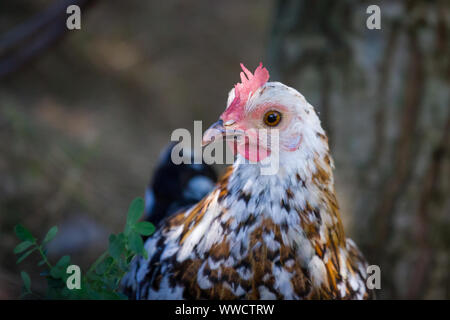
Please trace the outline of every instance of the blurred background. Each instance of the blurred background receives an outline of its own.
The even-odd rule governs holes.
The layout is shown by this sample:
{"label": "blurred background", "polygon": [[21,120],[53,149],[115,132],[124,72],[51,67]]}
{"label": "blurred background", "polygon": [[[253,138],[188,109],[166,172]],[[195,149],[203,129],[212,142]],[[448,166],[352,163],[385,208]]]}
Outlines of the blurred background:
{"label": "blurred background", "polygon": [[[224,109],[228,92],[239,79],[240,61],[253,70],[261,60],[271,73],[271,78],[298,89],[317,110],[328,135],[336,167],[335,173],[336,187],[347,235],[353,238],[371,263],[381,265],[382,281],[378,297],[386,299],[450,299],[450,163],[449,159],[450,5],[449,1],[332,1],[255,0],[251,1],[194,1],[170,0],[161,1],[49,0],[2,0],[0,4],[0,299],[17,299],[21,289],[20,270],[27,270],[35,280],[39,278],[34,259],[16,266],[13,249],[18,242],[12,229],[20,222],[41,238],[52,225],[59,225],[60,233],[48,250],[52,258],[67,254],[85,270],[106,247],[109,233],[120,231],[124,225],[127,208],[132,199],[143,194],[161,150],[169,142],[171,132],[177,128],[193,129],[193,120],[202,120],[205,126],[212,123]],[[67,30],[65,9],[71,3],[82,7],[81,30]],[[381,30],[368,30],[366,9],[372,3],[381,7]],[[32,282],[35,290],[43,289],[44,282]]]}

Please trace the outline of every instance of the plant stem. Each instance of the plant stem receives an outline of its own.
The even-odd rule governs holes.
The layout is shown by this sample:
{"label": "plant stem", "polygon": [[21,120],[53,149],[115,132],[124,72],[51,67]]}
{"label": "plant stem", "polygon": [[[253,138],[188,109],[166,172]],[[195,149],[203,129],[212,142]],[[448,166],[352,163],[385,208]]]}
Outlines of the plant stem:
{"label": "plant stem", "polygon": [[52,269],[52,265],[49,262],[46,256],[43,251],[41,246],[37,246],[37,248],[43,260],[47,265],[50,269]]}

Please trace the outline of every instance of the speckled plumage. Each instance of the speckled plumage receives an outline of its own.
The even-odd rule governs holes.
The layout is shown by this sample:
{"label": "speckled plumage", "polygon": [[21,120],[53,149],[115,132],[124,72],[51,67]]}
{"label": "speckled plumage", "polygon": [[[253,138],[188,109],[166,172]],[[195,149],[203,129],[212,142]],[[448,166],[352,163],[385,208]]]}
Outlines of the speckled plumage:
{"label": "speckled plumage", "polygon": [[[366,262],[352,240],[346,239],[341,221],[334,188],[332,159],[329,153],[327,137],[313,108],[298,91],[276,82],[268,82],[253,92],[246,103],[245,112],[250,112],[259,106],[274,103],[284,105],[293,116],[288,126],[280,137],[280,143],[296,134],[301,144],[294,150],[284,151],[280,148],[279,159],[280,168],[275,175],[260,175],[260,163],[249,163],[242,155],[238,155],[236,160],[209,195],[189,209],[166,218],[152,237],[147,240],[145,247],[148,253],[148,259],[136,258],[123,282],[124,292],[131,298],[140,299],[369,299],[370,293],[366,286]],[[227,102],[229,107],[234,98],[233,89]]]}

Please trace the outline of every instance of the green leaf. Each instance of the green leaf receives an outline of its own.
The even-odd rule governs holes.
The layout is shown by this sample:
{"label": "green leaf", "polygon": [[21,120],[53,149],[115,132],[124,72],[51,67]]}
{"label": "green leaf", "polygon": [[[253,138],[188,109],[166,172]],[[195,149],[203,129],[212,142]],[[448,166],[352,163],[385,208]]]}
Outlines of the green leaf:
{"label": "green leaf", "polygon": [[86,283],[90,284],[94,283],[95,285],[95,282],[101,282],[105,279],[103,278],[99,275],[94,273],[90,273],[92,274],[87,274],[88,282]]}
{"label": "green leaf", "polygon": [[61,257],[57,263],[56,262],[56,266],[60,267],[64,267],[64,268],[69,265],[70,261],[70,256],[68,255],[64,255],[66,256]]}
{"label": "green leaf", "polygon": [[38,264],[38,266],[41,266],[47,263],[46,262],[45,260],[41,260]]}
{"label": "green leaf", "polygon": [[30,277],[27,272],[23,271],[21,271],[21,277],[23,281],[24,285],[24,286],[27,292],[30,292],[31,290],[31,281]]}
{"label": "green leaf", "polygon": [[111,235],[109,239],[109,246],[108,251],[111,256],[116,259],[120,259],[120,257],[124,249],[125,249],[124,238],[123,234],[119,234],[119,236]]}
{"label": "green leaf", "polygon": [[16,246],[13,252],[16,254],[18,254],[26,250],[27,249],[32,245],[33,245],[33,242],[27,240],[20,243]]}
{"label": "green leaf", "polygon": [[110,234],[109,238],[109,242],[110,244],[115,241],[115,240],[117,237],[118,236],[114,234]]}
{"label": "green leaf", "polygon": [[128,266],[129,264],[126,259],[120,259],[118,262],[117,267],[121,270],[117,270],[120,271],[127,272],[129,268]]}
{"label": "green leaf", "polygon": [[125,226],[124,233],[127,237],[132,230],[132,226],[131,226],[127,223]]}
{"label": "green leaf", "polygon": [[139,197],[133,200],[129,208],[127,219],[127,225],[134,225],[140,219],[142,215],[144,210],[145,204],[143,199]]}
{"label": "green leaf", "polygon": [[135,233],[131,233],[129,236],[128,241],[128,245],[131,251],[132,251],[138,254],[143,254],[144,248],[144,246],[142,238],[139,234]]}
{"label": "green leaf", "polygon": [[142,235],[147,236],[151,235],[155,230],[155,226],[151,223],[146,221],[144,221],[136,224],[135,229],[138,233]]}
{"label": "green leaf", "polygon": [[114,260],[112,257],[108,257],[102,261],[96,268],[96,273],[100,275],[106,272],[106,271],[109,267],[114,261]]}
{"label": "green leaf", "polygon": [[18,238],[23,241],[29,241],[35,243],[36,240],[37,239],[32,236],[31,232],[22,225],[21,224],[17,224],[15,228],[15,232]]}
{"label": "green leaf", "polygon": [[36,247],[26,252],[17,260],[16,264],[18,264],[24,260],[26,258],[34,251],[37,249]]}
{"label": "green leaf", "polygon": [[47,233],[42,243],[42,245],[44,245],[52,240],[56,235],[58,231],[58,227],[57,226],[53,226]]}
{"label": "green leaf", "polygon": [[59,266],[55,266],[51,268],[50,273],[51,276],[56,279],[62,278],[64,274],[64,269]]}

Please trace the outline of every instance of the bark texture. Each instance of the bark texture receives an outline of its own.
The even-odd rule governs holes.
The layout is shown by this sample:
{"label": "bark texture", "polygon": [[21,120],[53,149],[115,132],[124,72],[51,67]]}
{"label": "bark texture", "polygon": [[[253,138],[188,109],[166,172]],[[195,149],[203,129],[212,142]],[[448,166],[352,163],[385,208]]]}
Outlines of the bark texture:
{"label": "bark texture", "polygon": [[[278,0],[275,9],[268,55],[271,68],[276,67],[275,77],[299,90],[318,109],[324,127],[327,131],[336,163],[335,171],[338,196],[347,227],[347,233],[355,239],[370,262],[381,266],[382,288],[377,294],[379,298],[450,298],[450,204],[449,190],[450,178],[449,141],[450,119],[449,115],[450,43],[450,4],[446,1],[399,1],[372,3],[365,1],[300,1]],[[371,4],[378,4],[381,9],[381,30],[370,30],[366,28],[367,8]]]}

